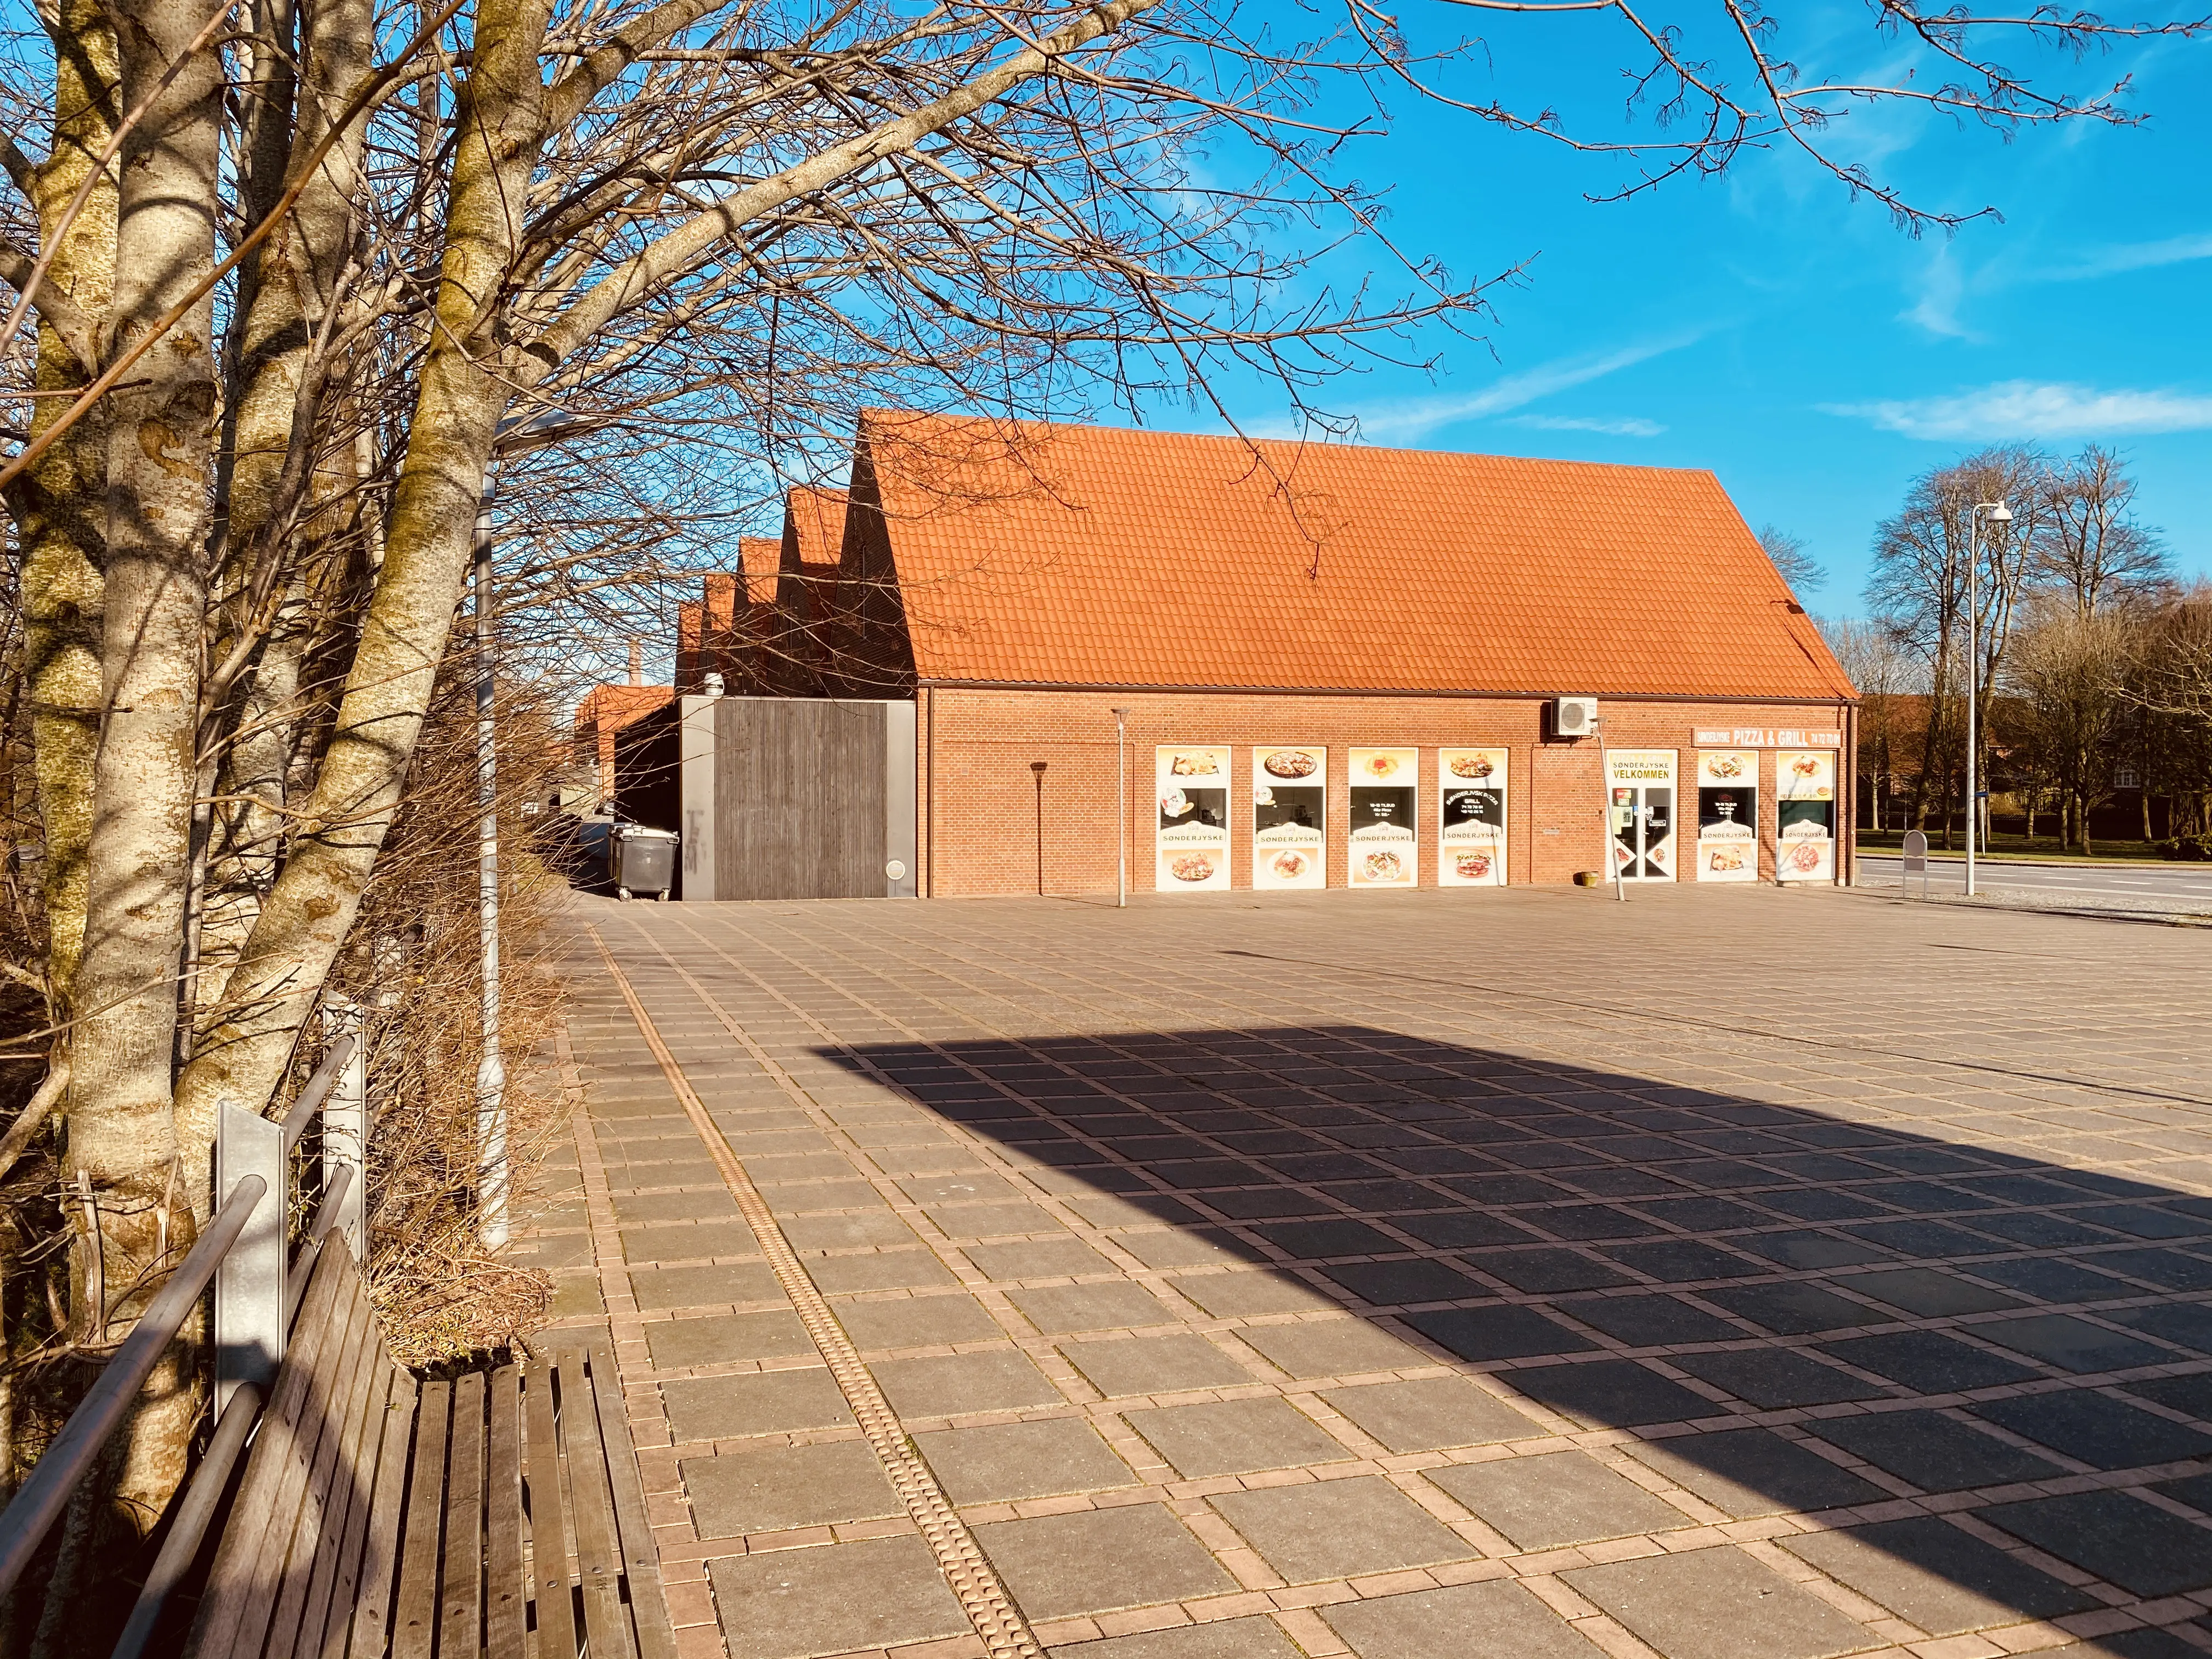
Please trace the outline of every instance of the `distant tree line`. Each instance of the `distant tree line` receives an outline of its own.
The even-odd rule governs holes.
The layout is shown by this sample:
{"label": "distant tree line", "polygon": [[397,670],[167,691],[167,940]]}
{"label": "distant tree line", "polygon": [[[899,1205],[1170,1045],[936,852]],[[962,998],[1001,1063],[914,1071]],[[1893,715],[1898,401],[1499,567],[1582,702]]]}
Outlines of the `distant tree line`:
{"label": "distant tree line", "polygon": [[[2136,483],[2116,452],[2094,444],[2067,458],[2030,445],[1989,447],[1915,478],[1899,512],[1878,526],[1863,619],[1824,622],[1824,630],[1863,694],[1859,762],[1877,824],[1907,822],[1950,842],[1966,811],[1966,698],[1977,698],[1976,743],[1984,789],[2014,797],[2031,836],[2047,823],[2068,849],[2091,850],[2093,816],[2126,793],[2135,811],[2128,829],[2181,856],[2212,856],[2212,585],[2178,583],[2159,534],[2136,514]],[[1976,530],[1976,506],[2003,502],[2008,522],[1984,512]]]}

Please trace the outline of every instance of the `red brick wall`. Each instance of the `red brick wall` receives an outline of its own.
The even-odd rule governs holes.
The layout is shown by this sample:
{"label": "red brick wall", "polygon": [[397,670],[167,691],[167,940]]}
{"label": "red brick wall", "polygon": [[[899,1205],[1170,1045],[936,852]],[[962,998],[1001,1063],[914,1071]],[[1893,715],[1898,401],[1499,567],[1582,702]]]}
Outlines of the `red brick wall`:
{"label": "red brick wall", "polygon": [[[1437,884],[1437,746],[1502,746],[1510,749],[1507,805],[1510,882],[1565,883],[1577,871],[1604,868],[1598,747],[1595,741],[1546,742],[1544,702],[1500,699],[995,690],[923,688],[917,718],[919,812],[924,893],[935,896],[1111,892],[1115,882],[1115,728],[1112,708],[1127,706],[1127,856],[1132,891],[1150,891],[1153,885],[1154,751],[1158,744],[1231,744],[1230,840],[1232,886],[1248,890],[1251,873],[1250,750],[1255,746],[1328,747],[1328,885],[1345,886],[1350,746],[1419,749],[1419,883]],[[1677,866],[1684,878],[1693,878],[1695,728],[1757,726],[1844,728],[1839,705],[1635,702],[1607,699],[1603,708],[1607,747],[1677,750]],[[1771,758],[1759,775],[1763,875],[1770,877],[1775,810]]]}

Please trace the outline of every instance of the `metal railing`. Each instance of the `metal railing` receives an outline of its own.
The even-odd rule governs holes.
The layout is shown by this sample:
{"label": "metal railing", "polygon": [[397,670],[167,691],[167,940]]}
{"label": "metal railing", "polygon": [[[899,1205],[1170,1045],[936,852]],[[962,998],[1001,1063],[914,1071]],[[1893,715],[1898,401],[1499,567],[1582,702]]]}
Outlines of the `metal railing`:
{"label": "metal railing", "polygon": [[[70,1499],[131,1411],[136,1397],[211,1283],[214,1290],[216,1425],[112,1656],[114,1659],[138,1659],[153,1636],[167,1602],[191,1571],[283,1359],[291,1319],[323,1239],[337,1231],[358,1259],[364,1243],[363,1161],[368,1127],[359,1009],[333,1001],[324,1011],[331,1048],[283,1120],[268,1120],[228,1100],[219,1103],[214,1213],[195,1243],[101,1370],[100,1375],[0,1516],[0,1601],[12,1593]],[[317,1209],[295,1237],[289,1224],[295,1195],[293,1153],[319,1118],[320,1182]]]}

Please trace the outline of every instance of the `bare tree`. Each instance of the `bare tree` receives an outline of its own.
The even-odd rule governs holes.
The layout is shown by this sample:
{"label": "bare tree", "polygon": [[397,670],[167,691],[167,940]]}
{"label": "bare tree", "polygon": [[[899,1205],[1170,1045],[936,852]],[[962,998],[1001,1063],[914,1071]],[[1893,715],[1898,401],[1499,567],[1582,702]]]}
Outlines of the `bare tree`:
{"label": "bare tree", "polygon": [[[2045,509],[2041,482],[2048,469],[2043,453],[2028,447],[2000,447],[1929,471],[1914,480],[1900,513],[1879,526],[1866,596],[1872,615],[1924,665],[1928,692],[1922,773],[1915,786],[1915,823],[1926,829],[1931,807],[1939,814],[1943,842],[1948,847],[1958,771],[1964,764],[1963,699],[1971,683],[1980,696],[1978,730],[1986,748],[1989,704],[2011,636],[2014,619]],[[2008,502],[2014,514],[2010,523],[1974,522],[1977,503]],[[1974,570],[1976,661],[1967,661],[1969,568]]]}
{"label": "bare tree", "polygon": [[1868,778],[1873,827],[1887,828],[1887,809],[1894,805],[1899,779],[1921,734],[1909,730],[1911,698],[1925,689],[1924,665],[1906,651],[1889,628],[1865,619],[1815,617],[1820,633],[1859,694],[1858,764]]}
{"label": "bare tree", "polygon": [[2043,484],[2044,506],[2032,573],[2037,586],[2063,592],[2079,615],[2087,616],[2157,596],[2170,587],[2170,565],[2157,534],[2137,522],[2132,514],[2137,484],[2116,452],[2091,444],[2072,459],[2051,469]]}
{"label": "bare tree", "polygon": [[1804,539],[1789,533],[1771,523],[1760,528],[1756,536],[1762,549],[1802,604],[1804,595],[1824,586],[1829,575],[1826,568],[1807,551]]}
{"label": "bare tree", "polygon": [[2045,775],[2057,783],[2063,805],[2063,844],[2092,852],[2088,814],[2111,795],[2119,748],[2117,739],[2129,705],[2124,690],[2140,646],[2138,623],[2112,612],[2076,611],[2056,593],[2036,598],[2007,672],[2024,706],[2015,718],[2021,738]]}

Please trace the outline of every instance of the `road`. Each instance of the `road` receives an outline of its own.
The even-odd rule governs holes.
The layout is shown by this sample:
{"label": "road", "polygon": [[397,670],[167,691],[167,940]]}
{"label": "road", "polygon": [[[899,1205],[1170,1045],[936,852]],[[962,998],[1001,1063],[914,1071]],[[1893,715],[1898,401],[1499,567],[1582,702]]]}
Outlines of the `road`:
{"label": "road", "polygon": [[[2106,908],[2133,899],[2147,908],[2212,911],[2212,866],[2177,866],[2168,868],[2124,866],[2103,867],[2051,866],[1984,862],[1977,866],[1979,889],[2031,892],[2039,898],[2076,894]],[[1901,860],[1894,855],[1861,854],[1859,886],[1877,889],[1898,884],[1901,879]],[[1937,857],[1930,860],[1929,886],[1936,892],[1963,892],[1964,861]]]}

